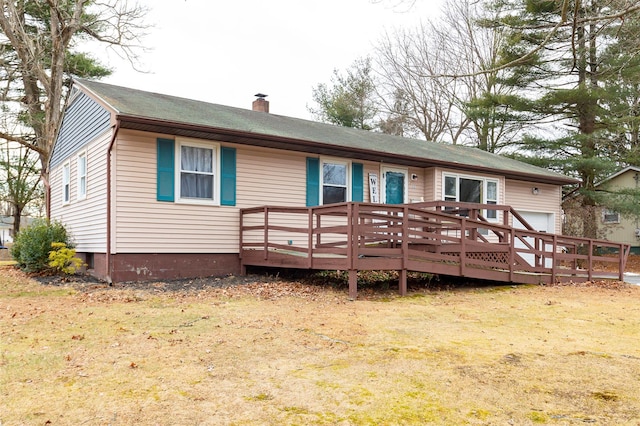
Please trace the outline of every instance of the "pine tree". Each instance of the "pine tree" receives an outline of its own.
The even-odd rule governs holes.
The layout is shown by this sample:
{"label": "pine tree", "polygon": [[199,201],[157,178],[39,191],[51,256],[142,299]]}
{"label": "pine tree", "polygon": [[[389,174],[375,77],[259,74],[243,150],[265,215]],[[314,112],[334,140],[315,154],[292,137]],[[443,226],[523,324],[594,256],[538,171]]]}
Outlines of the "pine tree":
{"label": "pine tree", "polygon": [[[618,98],[624,91],[630,100],[637,99],[637,86],[633,86],[631,75],[637,75],[638,47],[625,48],[630,33],[637,38],[635,21],[640,17],[637,2],[630,0],[498,0],[493,6],[512,12],[504,14],[494,24],[508,32],[508,41],[502,53],[502,60],[507,72],[505,80],[516,88],[519,95],[510,99],[513,107],[520,111],[520,118],[536,124],[519,142],[519,158],[578,177],[581,181],[579,210],[584,236],[595,238],[598,206],[606,204],[611,195],[595,191],[597,182],[626,163],[633,148],[621,146],[620,137],[628,138],[638,126],[628,102],[623,102]],[[628,75],[629,79],[619,79],[619,75]]]}

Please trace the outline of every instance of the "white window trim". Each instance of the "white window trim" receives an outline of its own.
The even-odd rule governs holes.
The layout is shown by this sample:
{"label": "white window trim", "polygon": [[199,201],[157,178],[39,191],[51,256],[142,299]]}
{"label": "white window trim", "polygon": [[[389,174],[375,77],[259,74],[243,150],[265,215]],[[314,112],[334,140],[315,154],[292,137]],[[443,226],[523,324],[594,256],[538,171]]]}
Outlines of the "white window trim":
{"label": "white window trim", "polygon": [[[70,180],[71,170],[71,166],[69,160],[63,164],[62,169],[62,180],[61,178],[62,186],[62,205],[66,205],[70,204],[71,192]],[[69,187],[67,192],[66,187]]]}
{"label": "white window trim", "polygon": [[393,172],[402,173],[404,176],[404,191],[403,189],[404,196],[403,203],[406,204],[409,202],[409,177],[408,168],[396,167],[381,166],[380,170],[381,178],[380,191],[381,203],[386,205],[386,172]]}
{"label": "white window trim", "polygon": [[[77,200],[83,200],[87,198],[88,180],[88,159],[86,151],[82,151],[78,153],[76,160],[76,164],[77,196]],[[79,166],[81,158],[84,158],[84,189],[84,193],[81,191],[83,187],[81,184],[81,179],[83,176],[80,174],[80,170]]]}
{"label": "white window trim", "polygon": [[[207,205],[220,206],[220,171],[221,165],[220,160],[220,144],[215,142],[206,142],[201,140],[188,138],[176,138],[174,159],[175,163],[175,202],[184,204]],[[213,199],[181,198],[181,148],[183,145],[188,146],[212,149],[215,157],[213,175]]]}
{"label": "white window trim", "polygon": [[[486,196],[488,192],[487,189],[487,183],[492,182],[496,183],[496,204],[500,205],[500,180],[496,178],[492,178],[476,175],[460,174],[449,172],[442,172],[442,181],[441,185],[442,189],[442,200],[445,200],[446,196],[445,191],[446,191],[446,187],[445,183],[446,177],[452,177],[456,179],[456,202],[460,202],[459,197],[460,197],[459,184],[460,178],[481,181],[482,183],[482,195],[481,204],[487,204],[487,200]],[[500,219],[500,211],[497,212],[496,218],[488,218],[486,210],[482,213],[488,221],[497,223]]]}
{"label": "white window trim", "polygon": [[[619,224],[620,222],[620,216],[619,212],[614,211],[605,207],[605,208],[602,209],[602,220],[603,224]],[[616,220],[606,220],[607,212],[611,215],[615,214],[617,218]]]}
{"label": "white window trim", "polygon": [[341,158],[329,157],[320,157],[320,170],[319,201],[320,205],[324,205],[324,201],[323,197],[324,193],[324,164],[328,163],[331,164],[336,164],[345,165],[346,171],[346,201],[352,201],[352,193],[351,189],[352,185],[352,175],[351,171],[352,165],[350,160],[346,160]]}

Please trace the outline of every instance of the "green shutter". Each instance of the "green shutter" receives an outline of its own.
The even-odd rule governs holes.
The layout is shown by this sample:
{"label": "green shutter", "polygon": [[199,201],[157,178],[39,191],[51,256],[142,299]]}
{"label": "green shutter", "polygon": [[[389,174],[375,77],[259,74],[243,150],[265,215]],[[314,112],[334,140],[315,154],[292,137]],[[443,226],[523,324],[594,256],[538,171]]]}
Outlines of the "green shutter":
{"label": "green shutter", "polygon": [[228,147],[221,147],[221,172],[220,205],[235,206],[236,204],[236,149]]}
{"label": "green shutter", "polygon": [[319,205],[320,183],[320,163],[318,158],[307,157],[306,162],[306,206],[310,207]]}
{"label": "green shutter", "polygon": [[352,177],[351,175],[352,183],[352,201],[357,202],[363,202],[364,182],[363,164],[359,163],[352,163]]}
{"label": "green shutter", "polygon": [[174,140],[158,138],[157,141],[157,200],[173,202],[174,198],[175,172],[174,173],[175,163],[174,159],[175,153],[174,145],[175,144]]}

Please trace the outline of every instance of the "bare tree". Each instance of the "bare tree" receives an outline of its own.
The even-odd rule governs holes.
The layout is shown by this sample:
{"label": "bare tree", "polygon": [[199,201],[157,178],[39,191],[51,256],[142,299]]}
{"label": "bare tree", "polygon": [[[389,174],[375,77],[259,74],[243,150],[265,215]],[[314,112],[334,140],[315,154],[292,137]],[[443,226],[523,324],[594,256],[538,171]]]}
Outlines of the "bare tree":
{"label": "bare tree", "polygon": [[[398,103],[403,104],[404,126],[403,133],[414,136],[422,136],[429,140],[443,140],[452,121],[456,120],[454,107],[450,99],[451,93],[456,94],[456,84],[446,87],[448,83],[454,83],[454,79],[442,79],[424,78],[424,74],[439,73],[446,68],[443,50],[437,47],[434,29],[431,24],[426,24],[415,30],[398,30],[392,34],[386,34],[376,49],[377,66],[380,74],[378,91],[384,107],[390,114],[396,112]],[[457,142],[456,137],[451,142]]]}
{"label": "bare tree", "polygon": [[13,237],[19,231],[21,224],[21,219],[24,211],[29,205],[42,196],[42,186],[40,180],[40,170],[38,156],[31,150],[21,145],[4,141],[0,153],[0,188],[0,200],[9,206],[9,211],[13,219]]}
{"label": "bare tree", "polygon": [[390,94],[401,92],[407,105],[407,121],[411,127],[428,140],[442,141],[472,145],[487,151],[496,152],[508,144],[518,128],[511,119],[513,114],[502,101],[509,96],[509,90],[501,82],[501,72],[496,69],[503,38],[500,29],[483,27],[480,23],[490,18],[500,10],[488,11],[481,2],[470,0],[451,0],[446,3],[439,19],[429,21],[414,30],[398,31],[392,35],[387,34],[378,47],[378,64],[382,75],[380,79],[384,84],[382,98],[394,100],[385,107],[391,112],[397,99]]}
{"label": "bare tree", "polygon": [[13,114],[20,124],[18,134],[9,128],[0,128],[0,138],[17,143],[38,153],[44,182],[48,185],[48,162],[52,146],[62,119],[62,109],[66,95],[69,76],[100,77],[109,74],[110,70],[100,64],[88,54],[76,51],[82,41],[91,40],[106,44],[133,62],[141,48],[139,41],[146,28],[142,23],[146,9],[136,4],[118,0],[1,0],[2,10],[0,17],[0,101],[6,113]]}

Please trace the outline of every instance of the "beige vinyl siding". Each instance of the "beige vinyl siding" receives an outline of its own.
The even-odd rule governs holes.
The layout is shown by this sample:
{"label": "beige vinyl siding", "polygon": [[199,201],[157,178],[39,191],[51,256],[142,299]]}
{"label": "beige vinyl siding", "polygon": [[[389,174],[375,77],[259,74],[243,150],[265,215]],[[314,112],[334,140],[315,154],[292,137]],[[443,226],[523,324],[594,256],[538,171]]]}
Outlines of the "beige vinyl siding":
{"label": "beige vinyl siding", "polygon": [[[604,235],[607,240],[629,244],[637,247],[640,243],[640,239],[636,237],[635,233],[640,224],[636,219],[619,215],[620,223],[604,223],[602,214],[605,210],[602,210],[600,216],[597,218],[600,231],[604,231]],[[615,177],[603,184],[603,188],[615,191],[624,188],[637,189],[639,185],[634,178],[636,172],[632,170]]]}
{"label": "beige vinyl siding", "polygon": [[[51,171],[51,217],[61,222],[70,230],[78,252],[106,252],[106,163],[105,156],[111,136],[111,130],[99,136],[96,140],[81,150],[86,150],[87,166],[87,191],[86,198],[78,201],[77,186],[77,152],[72,153],[70,157],[62,162]],[[62,168],[68,161],[70,165],[70,203],[65,205],[62,204]]]}
{"label": "beige vinyl siding", "polygon": [[[561,203],[562,194],[560,186],[512,180],[507,179],[505,187],[505,204],[509,205],[519,212],[529,212],[550,213],[554,213],[555,233],[561,234],[561,222],[562,218]],[[532,190],[535,186],[539,190],[537,195],[533,195]]]}
{"label": "beige vinyl siding", "polygon": [[[425,190],[425,169],[419,168],[410,167],[408,170],[408,202],[421,202],[427,200],[424,198]],[[412,181],[412,175],[416,175],[416,179]]]}
{"label": "beige vinyl siding", "polygon": [[431,201],[440,200],[441,196],[436,191],[436,168],[428,168],[423,170],[424,188],[424,192],[423,196],[425,201]]}
{"label": "beige vinyl siding", "polygon": [[237,205],[241,208],[265,205],[288,206],[304,207],[306,202],[306,155],[302,153],[279,151],[265,148],[236,146],[237,150],[237,174],[236,178],[237,190]]}
{"label": "beige vinyl siding", "polygon": [[[115,253],[238,253],[239,235],[239,209],[266,205],[304,207],[306,202],[306,154],[274,149],[214,142],[209,143],[221,146],[233,146],[236,150],[236,206],[217,206],[178,202],[160,202],[156,200],[156,138],[169,136],[121,129],[114,150],[112,247]],[[442,198],[442,169],[424,169],[408,167],[409,201],[416,201],[424,197],[425,201]],[[494,175],[483,176],[464,173],[463,175],[497,179],[499,183],[499,203],[526,206],[530,199],[530,184],[509,181],[506,186],[504,178]],[[540,199],[546,199],[551,213],[559,210],[559,187],[539,185],[543,190]],[[377,173],[379,185],[381,181],[381,164],[369,161],[364,163],[364,201],[370,201],[368,178],[370,173]],[[291,226],[307,227],[307,216],[300,215],[294,220],[273,216],[270,222]],[[297,247],[307,243],[304,236],[294,236],[274,233],[274,239],[283,244],[292,239]],[[553,199],[548,199],[551,188],[557,191]],[[416,180],[411,180],[412,173],[418,176]],[[458,173],[452,168],[446,172]],[[256,239],[263,236],[255,234]]]}
{"label": "beige vinyl siding", "polygon": [[236,183],[237,187],[236,206],[220,206],[202,205],[178,202],[156,202],[156,137],[164,136],[130,131],[121,131],[116,148],[117,158],[114,235],[114,250],[121,253],[153,252],[164,253],[234,253],[238,251],[239,208],[267,205],[304,206],[306,198],[306,156],[303,154],[256,147],[233,145],[236,149]]}
{"label": "beige vinyl siding", "polygon": [[629,244],[633,246],[638,246],[640,239],[636,237],[635,231],[638,227],[638,222],[634,219],[627,218],[624,216],[620,215],[620,219],[619,223],[604,223],[602,215],[597,218],[600,230],[604,231],[604,238],[610,241]]}

